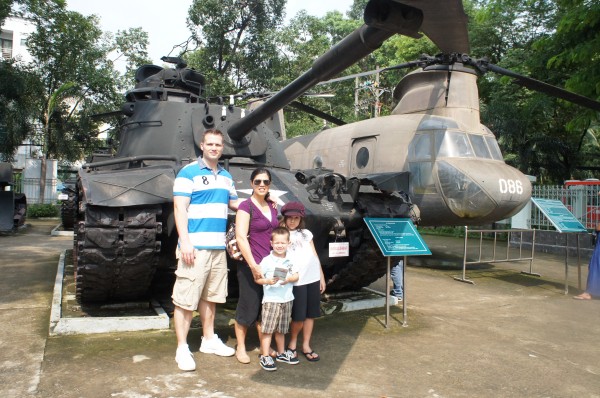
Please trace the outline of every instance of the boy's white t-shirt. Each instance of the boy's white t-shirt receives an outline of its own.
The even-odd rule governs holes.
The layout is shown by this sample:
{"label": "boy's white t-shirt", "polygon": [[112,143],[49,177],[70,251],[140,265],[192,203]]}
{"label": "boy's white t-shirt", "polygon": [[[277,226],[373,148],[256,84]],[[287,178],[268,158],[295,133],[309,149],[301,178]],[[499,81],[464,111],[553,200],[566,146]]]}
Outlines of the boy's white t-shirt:
{"label": "boy's white t-shirt", "polygon": [[308,229],[290,231],[290,244],[287,251],[286,257],[291,260],[298,270],[299,274],[299,280],[293,284],[299,286],[315,282],[320,280],[321,272],[319,259],[314,253],[310,244],[313,238],[313,234]]}
{"label": "boy's white t-shirt", "polygon": [[[279,282],[273,285],[263,285],[263,289],[264,293],[262,302],[285,303],[294,299],[293,290],[293,283],[288,283],[283,285]],[[273,252],[263,259],[260,264],[261,270],[264,278],[271,278],[273,275],[276,267],[288,269],[288,275],[298,272],[298,268],[287,258],[276,257]]]}

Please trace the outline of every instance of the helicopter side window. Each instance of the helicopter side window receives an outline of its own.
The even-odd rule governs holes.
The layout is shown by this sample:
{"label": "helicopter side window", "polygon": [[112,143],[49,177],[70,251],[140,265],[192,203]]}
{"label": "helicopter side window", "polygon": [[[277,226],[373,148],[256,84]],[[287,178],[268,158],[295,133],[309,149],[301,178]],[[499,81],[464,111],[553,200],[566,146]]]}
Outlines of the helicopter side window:
{"label": "helicopter side window", "polygon": [[361,147],[357,152],[356,156],[356,160],[355,160],[357,168],[362,169],[366,167],[369,161],[369,152],[368,148],[364,147]]}
{"label": "helicopter side window", "polygon": [[438,149],[438,156],[443,157],[474,157],[473,151],[465,133],[453,131],[447,131],[443,132],[436,132],[435,142]]}
{"label": "helicopter side window", "polygon": [[487,142],[489,148],[493,159],[499,160],[503,161],[503,157],[500,149],[496,139],[494,138],[496,137],[485,137],[485,141]]}
{"label": "helicopter side window", "polygon": [[431,151],[431,134],[426,133],[424,134],[417,134],[410,144],[409,155],[409,160],[429,160],[432,158]]}
{"label": "helicopter side window", "polygon": [[474,150],[475,154],[477,157],[486,158],[491,158],[490,152],[489,151],[485,143],[484,138],[484,136],[471,134],[469,137]]}

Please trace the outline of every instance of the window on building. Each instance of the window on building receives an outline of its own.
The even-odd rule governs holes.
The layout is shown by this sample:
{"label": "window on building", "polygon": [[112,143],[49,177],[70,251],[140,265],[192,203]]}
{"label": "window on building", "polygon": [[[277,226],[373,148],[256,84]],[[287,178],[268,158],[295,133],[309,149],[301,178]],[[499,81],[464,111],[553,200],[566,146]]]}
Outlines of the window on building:
{"label": "window on building", "polygon": [[1,50],[2,54],[2,58],[7,59],[12,58],[12,44],[13,44],[12,40],[7,39],[3,38],[0,38]]}

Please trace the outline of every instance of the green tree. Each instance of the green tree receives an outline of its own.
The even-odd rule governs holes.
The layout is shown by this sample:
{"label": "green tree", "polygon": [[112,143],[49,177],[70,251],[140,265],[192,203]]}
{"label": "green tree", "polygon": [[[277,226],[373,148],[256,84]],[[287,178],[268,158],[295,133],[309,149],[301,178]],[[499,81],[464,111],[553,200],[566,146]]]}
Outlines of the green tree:
{"label": "green tree", "polygon": [[[34,61],[29,69],[34,70],[39,83],[35,95],[24,95],[27,101],[26,107],[30,110],[31,122],[24,122],[19,130],[15,128],[6,135],[16,139],[5,142],[12,145],[3,147],[3,152],[11,154],[17,140],[26,135],[43,147],[42,170],[41,176],[45,176],[45,159],[50,158],[72,161],[79,160],[104,143],[96,135],[101,121],[89,117],[94,114],[115,110],[122,101],[120,91],[128,77],[132,81],[134,63],[147,63],[147,34],[138,28],[118,32],[116,36],[106,35],[98,28],[99,22],[96,16],[84,16],[76,12],[66,10],[64,1],[23,0],[20,4],[19,13],[33,21],[36,29],[28,38],[27,44]],[[114,68],[114,62],[108,57],[116,53],[129,59],[127,75],[123,78]],[[43,200],[45,178],[41,178]],[[29,130],[25,135],[24,126]]]}
{"label": "green tree", "polygon": [[[301,11],[290,21],[289,25],[282,29],[280,36],[280,44],[283,52],[286,56],[286,64],[285,73],[276,82],[278,89],[283,87],[309,69],[314,61],[362,24],[360,21],[345,18],[342,13],[335,11],[329,12],[321,18],[308,15],[305,11]],[[350,120],[354,118],[353,109],[354,91],[353,82],[345,82],[316,87],[311,91],[318,94],[334,95],[330,98],[303,96],[298,101],[328,113],[332,113],[342,119]],[[286,126],[288,137],[312,133],[324,127],[324,123],[322,119],[288,106],[285,111],[286,119]],[[361,70],[359,66],[355,65],[347,69],[346,73],[357,72]]]}
{"label": "green tree", "polygon": [[123,90],[129,88],[135,83],[135,72],[139,66],[152,63],[147,51],[149,43],[148,33],[144,31],[141,27],[137,27],[124,30],[118,30],[113,40],[112,35],[108,35],[109,42],[113,43],[109,48],[108,57],[114,58],[111,56],[116,53],[116,57],[109,62],[113,63],[123,57],[126,59],[126,68],[122,79],[120,79],[118,89]]}
{"label": "green tree", "polygon": [[[538,53],[546,55],[533,65],[536,69],[551,79],[559,80],[569,90],[600,101],[600,4],[596,2],[577,0],[557,0],[557,26],[555,34],[547,36],[535,43],[534,47]],[[569,178],[584,178],[598,176],[581,170],[578,166],[599,167],[600,149],[598,145],[598,137],[600,130],[599,113],[594,111],[559,101],[560,109],[564,120],[563,133],[568,146],[575,155],[565,166],[565,175]]]}
{"label": "green tree", "polygon": [[35,110],[31,105],[37,102],[43,91],[40,80],[35,71],[22,65],[16,64],[14,60],[1,60],[0,65],[0,157],[2,161],[12,161],[14,153],[18,147],[30,134],[33,129],[33,121],[36,115]]}
{"label": "green tree", "polygon": [[188,57],[189,65],[204,72],[210,80],[209,93],[218,94],[214,88],[233,87],[244,90],[249,88],[258,89],[268,89],[271,76],[278,73],[276,63],[279,58],[274,33],[282,23],[285,0],[195,0],[189,9],[188,25],[193,32],[196,40],[201,45],[197,55]]}
{"label": "green tree", "polygon": [[[576,131],[570,127],[581,113],[586,114],[590,112],[546,95],[515,86],[511,78],[490,74],[479,80],[480,95],[482,103],[482,121],[494,131],[504,152],[506,161],[526,173],[534,174],[548,182],[559,182],[572,177],[582,148],[581,138],[589,128],[589,122]],[[571,48],[572,43],[567,43],[557,35],[557,28],[566,11],[557,5],[556,1],[501,0],[470,2],[467,9],[471,17],[470,31],[472,52],[480,56],[486,56],[494,63],[517,72],[560,87],[569,87],[569,79],[581,65],[575,65],[571,68],[560,67],[552,68],[552,60],[566,48]],[[584,34],[577,38],[583,47],[595,46]],[[578,21],[579,28],[586,30],[589,22]],[[593,82],[594,76],[587,75],[588,80]],[[573,3],[568,8],[573,11]],[[574,91],[579,91],[574,87],[570,88]],[[594,14],[588,9],[586,13]]]}

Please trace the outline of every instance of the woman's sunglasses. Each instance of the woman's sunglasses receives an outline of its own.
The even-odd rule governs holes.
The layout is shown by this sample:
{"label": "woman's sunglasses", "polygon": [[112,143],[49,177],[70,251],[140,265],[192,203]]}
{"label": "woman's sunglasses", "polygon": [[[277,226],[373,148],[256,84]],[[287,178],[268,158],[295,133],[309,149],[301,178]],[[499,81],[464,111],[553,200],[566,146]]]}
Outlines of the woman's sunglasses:
{"label": "woman's sunglasses", "polygon": [[261,183],[265,185],[265,186],[269,186],[271,182],[272,181],[268,180],[255,179],[254,181],[253,179],[253,184],[257,186],[259,186]]}

